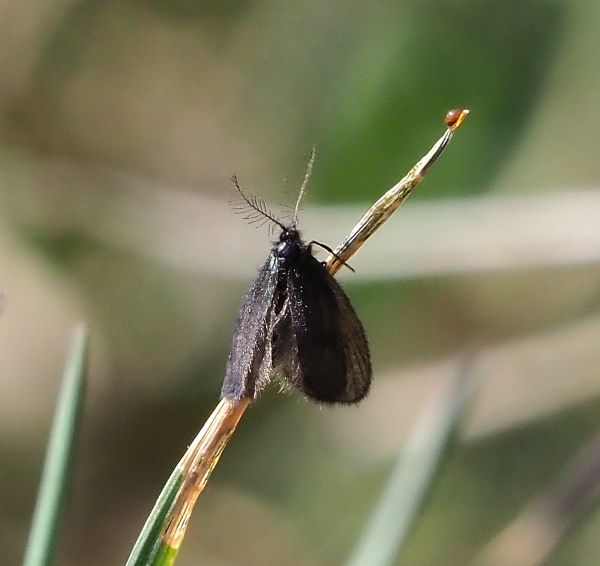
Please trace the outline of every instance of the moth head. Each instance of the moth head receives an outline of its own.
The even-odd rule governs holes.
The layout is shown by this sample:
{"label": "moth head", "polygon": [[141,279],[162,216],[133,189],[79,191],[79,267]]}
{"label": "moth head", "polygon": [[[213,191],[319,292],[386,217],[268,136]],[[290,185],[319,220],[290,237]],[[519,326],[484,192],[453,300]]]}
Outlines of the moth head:
{"label": "moth head", "polygon": [[294,227],[285,228],[280,234],[279,239],[280,243],[281,242],[300,241],[300,236],[299,231]]}
{"label": "moth head", "polygon": [[301,252],[302,244],[298,230],[292,227],[290,227],[282,231],[279,238],[279,243],[277,243],[275,250],[278,257],[291,262]]}

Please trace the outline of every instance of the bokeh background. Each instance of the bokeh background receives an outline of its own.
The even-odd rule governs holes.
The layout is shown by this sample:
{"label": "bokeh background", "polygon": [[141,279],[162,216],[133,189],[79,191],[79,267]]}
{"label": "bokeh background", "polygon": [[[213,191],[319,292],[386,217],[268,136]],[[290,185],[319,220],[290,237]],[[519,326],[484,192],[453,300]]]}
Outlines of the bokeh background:
{"label": "bokeh background", "polygon": [[[404,564],[467,564],[537,496],[553,485],[600,426],[600,207],[599,178],[600,4],[586,1],[311,2],[155,0],[87,1],[4,0],[0,5],[0,280],[4,306],[0,319],[0,496],[1,564],[16,564],[22,557],[48,431],[71,329],[81,319],[91,327],[92,359],[84,422],[58,564],[122,564],[168,474],[217,401],[233,324],[241,299],[270,246],[266,229],[255,230],[229,209],[229,176],[236,172],[244,186],[278,207],[294,201],[311,145],[317,146],[317,160],[302,220],[306,236],[337,245],[371,202],[400,178],[443,132],[443,114],[455,105],[471,108],[471,115],[419,190],[351,262],[357,273],[340,274],[370,337],[376,378],[371,396],[357,408],[319,408],[271,389],[245,415],[195,512],[180,564],[340,564],[348,556],[420,411],[454,373],[465,351],[475,352],[476,395],[406,548]],[[548,560],[550,564],[598,564],[600,517],[586,494]],[[512,565],[535,550],[540,538],[523,531],[509,547]],[[550,511],[539,528],[554,524]]]}

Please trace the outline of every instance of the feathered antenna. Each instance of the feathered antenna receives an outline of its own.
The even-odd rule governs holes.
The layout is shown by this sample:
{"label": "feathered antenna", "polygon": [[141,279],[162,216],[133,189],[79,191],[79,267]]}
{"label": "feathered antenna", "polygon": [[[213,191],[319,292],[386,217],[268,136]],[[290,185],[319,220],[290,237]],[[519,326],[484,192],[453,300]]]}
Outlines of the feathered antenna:
{"label": "feathered antenna", "polygon": [[301,186],[298,198],[294,209],[293,222],[293,226],[296,227],[297,225],[299,207],[305,192],[307,186],[311,176],[314,163],[316,150],[314,145],[311,150],[311,154],[307,166],[305,176]]}
{"label": "feathered antenna", "polygon": [[236,175],[232,175],[231,179],[235,187],[243,199],[243,203],[231,203],[234,211],[241,214],[246,214],[242,217],[251,224],[258,224],[258,227],[263,226],[266,222],[270,222],[279,226],[283,231],[287,228],[269,208],[263,199],[251,193],[246,194],[241,188],[238,179]]}

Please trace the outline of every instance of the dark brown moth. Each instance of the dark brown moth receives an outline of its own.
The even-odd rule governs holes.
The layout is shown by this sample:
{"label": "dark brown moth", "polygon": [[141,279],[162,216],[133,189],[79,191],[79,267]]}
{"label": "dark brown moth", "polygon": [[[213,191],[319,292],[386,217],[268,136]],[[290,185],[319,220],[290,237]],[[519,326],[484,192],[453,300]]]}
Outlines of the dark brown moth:
{"label": "dark brown moth", "polygon": [[253,196],[247,196],[240,188],[236,177],[231,178],[244,201],[243,210],[251,211],[250,221],[263,219],[282,229],[265,263],[260,269],[243,302],[234,331],[221,396],[233,401],[246,397],[254,400],[273,378],[278,378],[286,389],[297,389],[307,398],[319,403],[334,403],[351,404],[360,401],[368,393],[372,375],[368,343],[363,327],[344,290],[324,266],[312,253],[312,244],[317,242],[304,243],[297,228],[298,207],[310,175],[314,158],[313,151],[295,209],[293,220],[288,226],[274,216],[261,200]]}

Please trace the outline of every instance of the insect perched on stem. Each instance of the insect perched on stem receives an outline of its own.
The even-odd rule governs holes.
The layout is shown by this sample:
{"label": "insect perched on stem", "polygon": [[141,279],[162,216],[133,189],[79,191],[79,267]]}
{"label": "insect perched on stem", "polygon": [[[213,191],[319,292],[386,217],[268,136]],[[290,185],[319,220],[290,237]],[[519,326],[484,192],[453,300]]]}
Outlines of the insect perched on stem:
{"label": "insect perched on stem", "polygon": [[[265,220],[282,229],[280,238],[247,295],[234,333],[221,400],[183,456],[164,488],[137,541],[128,560],[128,565],[147,564],[149,551],[153,556],[168,557],[172,564],[180,549],[195,505],[219,459],[247,407],[278,369],[283,376],[292,376],[295,381],[287,380],[311,398],[324,402],[350,403],[359,401],[368,391],[371,374],[367,345],[363,330],[346,296],[334,280],[318,270],[319,262],[312,257],[310,245],[303,244],[297,230],[297,204],[293,223],[288,227],[275,218],[259,199],[245,195],[233,180],[244,201],[243,207],[258,222]],[[392,187],[369,208],[344,240],[325,260],[323,269],[331,276],[352,257],[422,181],[428,171],[444,150],[469,113],[468,109],[453,109],[445,118],[447,129],[426,154]],[[297,285],[307,281],[311,282],[292,303],[297,307],[293,313],[288,291],[289,285]],[[320,345],[321,338],[331,336],[331,327],[336,332],[333,344],[341,347],[333,357],[329,351],[331,344]],[[329,325],[316,336],[307,334],[317,321]],[[307,312],[305,296],[319,297],[310,303],[318,311]],[[312,157],[301,190],[301,196],[305,189],[313,162]],[[345,368],[342,374],[334,358],[341,358]],[[332,304],[335,317],[324,318]],[[333,380],[327,372],[330,367],[334,367]],[[160,541],[155,541],[155,534],[160,531]],[[316,279],[310,279],[311,273],[317,273]],[[290,366],[292,371],[285,373],[285,368]],[[289,346],[291,353],[284,354]]]}
{"label": "insect perched on stem", "polygon": [[274,376],[278,377],[286,388],[297,389],[308,398],[319,403],[356,403],[367,395],[372,375],[368,344],[363,327],[343,289],[321,262],[312,255],[312,244],[317,244],[332,252],[330,248],[316,242],[304,243],[297,228],[298,209],[310,177],[314,161],[313,150],[296,205],[292,223],[287,226],[279,219],[256,197],[246,195],[240,187],[236,177],[231,178],[244,202],[242,209],[251,213],[245,217],[252,221],[265,220],[280,228],[279,238],[250,288],[241,308],[233,335],[221,396],[233,401],[243,398],[255,399]]}

